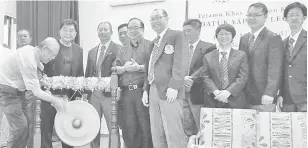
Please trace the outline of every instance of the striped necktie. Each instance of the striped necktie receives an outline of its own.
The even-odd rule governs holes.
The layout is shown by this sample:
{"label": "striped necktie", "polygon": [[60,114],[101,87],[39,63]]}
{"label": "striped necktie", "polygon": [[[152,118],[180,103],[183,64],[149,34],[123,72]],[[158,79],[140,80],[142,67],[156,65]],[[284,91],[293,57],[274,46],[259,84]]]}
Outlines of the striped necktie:
{"label": "striped necktie", "polygon": [[255,36],[254,35],[250,33],[249,36],[248,49],[249,52],[252,50],[254,43]]}
{"label": "striped necktie", "polygon": [[221,75],[222,85],[222,89],[226,89],[229,83],[228,79],[228,75],[227,62],[227,58],[226,56],[227,52],[220,52],[222,55],[222,57],[220,61],[220,69]]}
{"label": "striped necktie", "polygon": [[148,75],[148,79],[150,85],[154,80],[154,68],[155,64],[159,57],[158,50],[159,45],[158,44],[160,37],[161,36],[157,36],[157,37],[154,41],[154,45],[151,56],[151,61],[149,66]]}
{"label": "striped necktie", "polygon": [[291,37],[290,38],[288,43],[288,47],[290,58],[292,56],[294,47],[293,43],[296,41]]}
{"label": "striped necktie", "polygon": [[101,77],[101,66],[103,58],[105,53],[105,48],[107,47],[103,46],[98,50],[100,50],[100,54],[96,64],[97,72],[97,77]]}
{"label": "striped necktie", "polygon": [[193,56],[193,54],[194,50],[193,52],[194,46],[192,45],[190,45],[189,50],[189,70],[187,71],[190,71],[192,58]]}

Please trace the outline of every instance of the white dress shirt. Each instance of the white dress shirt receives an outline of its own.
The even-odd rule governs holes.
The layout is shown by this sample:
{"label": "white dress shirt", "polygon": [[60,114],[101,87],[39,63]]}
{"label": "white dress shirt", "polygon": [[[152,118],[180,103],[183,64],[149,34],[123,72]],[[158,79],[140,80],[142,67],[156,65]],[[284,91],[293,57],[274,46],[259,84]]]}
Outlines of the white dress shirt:
{"label": "white dress shirt", "polygon": [[219,62],[220,62],[223,56],[221,53],[222,52],[227,52],[226,57],[228,62],[229,54],[230,56],[231,47],[226,50],[222,50],[219,46],[218,48],[219,54]]}
{"label": "white dress shirt", "polygon": [[98,62],[98,60],[101,52],[100,48],[101,50],[102,46],[105,46],[105,50],[103,56],[105,56],[107,50],[111,42],[111,40],[109,41],[103,45],[100,43],[99,44],[98,49],[96,62]]}
{"label": "white dress shirt", "polygon": [[302,30],[301,28],[301,30],[292,36],[292,34],[289,35],[289,39],[292,38],[294,39],[293,46],[294,47],[295,47],[296,42]]}
{"label": "white dress shirt", "polygon": [[[265,25],[262,27],[254,33],[253,34],[255,38],[254,37],[254,42],[255,42],[257,38],[260,33],[265,27]],[[253,33],[251,32],[250,32],[251,34]]]}

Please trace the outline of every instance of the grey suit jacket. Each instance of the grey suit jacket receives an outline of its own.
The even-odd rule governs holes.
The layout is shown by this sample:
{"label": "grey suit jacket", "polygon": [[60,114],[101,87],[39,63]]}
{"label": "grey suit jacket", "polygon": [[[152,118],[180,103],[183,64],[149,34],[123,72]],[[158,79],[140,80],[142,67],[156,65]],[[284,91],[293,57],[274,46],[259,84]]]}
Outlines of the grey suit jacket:
{"label": "grey suit jacket", "polygon": [[285,52],[284,69],[283,78],[283,82],[281,86],[281,94],[284,99],[283,99],[285,104],[292,104],[294,103],[298,104],[303,103],[307,103],[307,32],[306,30],[302,30],[297,40],[293,49],[293,53],[291,57],[289,56],[288,45],[289,37],[284,40]]}
{"label": "grey suit jacket", "polygon": [[241,37],[240,41],[239,50],[245,51],[247,53],[250,70],[249,78],[245,90],[246,96],[249,101],[254,105],[261,105],[261,99],[263,95],[267,95],[272,97],[276,97],[280,85],[282,73],[283,53],[284,49],[281,37],[277,34],[269,30],[265,27],[260,33],[256,39],[254,43],[253,48],[249,51],[248,47],[249,35],[248,33]]}
{"label": "grey suit jacket", "polygon": [[214,100],[214,96],[213,91],[216,90],[222,90],[222,84],[220,71],[219,58],[219,53],[217,49],[209,53],[204,56],[204,66],[191,76],[196,77],[200,77],[203,79],[205,87],[205,102],[204,106],[213,108],[218,107],[225,107],[227,106],[231,108],[247,108],[247,102],[245,97],[244,88],[246,84],[248,78],[249,72],[249,68],[246,53],[242,51],[231,49],[228,60],[228,76],[229,84],[226,89],[232,94],[228,99],[229,103],[225,104],[216,100]]}

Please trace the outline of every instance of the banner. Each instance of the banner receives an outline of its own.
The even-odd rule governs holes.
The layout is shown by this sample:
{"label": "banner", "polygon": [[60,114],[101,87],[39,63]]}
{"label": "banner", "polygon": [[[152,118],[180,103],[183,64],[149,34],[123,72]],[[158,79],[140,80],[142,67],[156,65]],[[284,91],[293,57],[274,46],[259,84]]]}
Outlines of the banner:
{"label": "banner", "polygon": [[[286,6],[291,3],[296,1],[283,0],[273,1],[266,0],[256,1],[246,0],[248,1],[228,0],[189,0],[188,18],[194,18],[199,19],[202,23],[201,39],[208,42],[216,43],[215,38],[215,31],[217,27],[221,24],[227,23],[233,25],[236,30],[236,36],[233,42],[233,48],[238,49],[239,42],[240,38],[243,34],[248,33],[250,29],[246,21],[246,16],[248,9],[250,5],[256,2],[262,2],[267,6],[268,10],[268,16],[266,24],[267,28],[272,31],[280,35],[283,39],[287,37],[290,33],[289,26],[283,19],[283,13]],[[300,2],[307,6],[306,1],[302,0],[297,0]],[[305,20],[303,28],[306,29],[307,24]]]}

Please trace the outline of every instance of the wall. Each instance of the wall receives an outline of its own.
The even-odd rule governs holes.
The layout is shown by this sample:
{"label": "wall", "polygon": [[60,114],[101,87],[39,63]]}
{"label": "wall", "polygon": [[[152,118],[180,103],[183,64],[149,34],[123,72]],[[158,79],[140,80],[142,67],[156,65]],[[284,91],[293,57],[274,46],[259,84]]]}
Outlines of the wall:
{"label": "wall", "polygon": [[4,31],[3,33],[4,25],[4,15],[8,15],[13,17],[16,18],[16,1],[14,0],[9,1],[7,0],[0,0],[0,43],[2,46],[3,42],[3,37]]}

